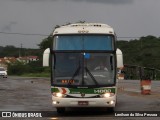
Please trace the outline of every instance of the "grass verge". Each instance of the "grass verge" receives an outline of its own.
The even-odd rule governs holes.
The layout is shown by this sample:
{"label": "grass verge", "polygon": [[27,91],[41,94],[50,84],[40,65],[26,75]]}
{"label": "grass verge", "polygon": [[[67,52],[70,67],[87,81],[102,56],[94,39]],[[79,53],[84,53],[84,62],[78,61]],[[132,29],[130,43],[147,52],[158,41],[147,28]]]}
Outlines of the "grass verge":
{"label": "grass verge", "polygon": [[26,73],[20,76],[24,77],[50,77],[50,73]]}

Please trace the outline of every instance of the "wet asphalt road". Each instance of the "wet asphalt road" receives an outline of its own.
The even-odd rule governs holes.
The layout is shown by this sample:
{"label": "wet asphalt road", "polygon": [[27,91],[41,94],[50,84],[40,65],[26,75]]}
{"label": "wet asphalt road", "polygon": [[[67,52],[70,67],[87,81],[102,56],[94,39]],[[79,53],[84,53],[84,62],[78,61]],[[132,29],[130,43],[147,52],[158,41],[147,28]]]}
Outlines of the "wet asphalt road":
{"label": "wet asphalt road", "polygon": [[[79,120],[83,118],[84,119],[88,120],[89,119],[97,120],[98,119],[104,119],[102,120],[109,119],[122,119],[126,120],[139,119],[139,120],[144,119],[150,119],[152,118],[139,117],[133,118],[135,117],[112,117],[115,115],[107,112],[105,111],[107,110],[94,108],[90,109],[67,109],[66,113],[62,115],[57,115],[56,110],[51,104],[50,80],[47,78],[36,78],[14,77],[8,77],[7,79],[3,78],[0,78],[0,111],[48,111],[52,112],[53,116],[54,117],[48,118],[41,118],[44,119],[63,119],[70,120],[75,119]],[[118,103],[115,111],[160,111],[160,81],[152,81],[152,84],[151,95],[141,95],[140,86],[140,81],[138,80],[119,80],[118,95]],[[154,117],[154,119],[159,119],[158,117]]]}

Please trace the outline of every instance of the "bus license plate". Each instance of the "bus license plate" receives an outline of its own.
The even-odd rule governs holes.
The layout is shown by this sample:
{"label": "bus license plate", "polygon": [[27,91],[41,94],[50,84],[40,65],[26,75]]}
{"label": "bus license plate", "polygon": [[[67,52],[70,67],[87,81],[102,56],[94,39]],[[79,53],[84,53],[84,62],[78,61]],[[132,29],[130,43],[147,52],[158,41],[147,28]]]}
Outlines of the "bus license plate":
{"label": "bus license plate", "polygon": [[88,105],[88,101],[78,101],[78,105]]}

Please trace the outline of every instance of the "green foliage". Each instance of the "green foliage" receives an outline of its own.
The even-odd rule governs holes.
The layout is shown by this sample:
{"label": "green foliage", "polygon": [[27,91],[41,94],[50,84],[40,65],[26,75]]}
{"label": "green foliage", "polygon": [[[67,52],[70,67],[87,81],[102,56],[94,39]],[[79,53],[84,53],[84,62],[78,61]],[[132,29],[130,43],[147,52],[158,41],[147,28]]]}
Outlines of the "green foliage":
{"label": "green foliage", "polygon": [[26,73],[20,76],[29,77],[50,77],[50,73],[43,72],[41,73]]}
{"label": "green foliage", "polygon": [[42,61],[34,61],[27,64],[25,64],[21,62],[17,62],[19,61],[15,62],[14,64],[9,64],[8,67],[8,74],[11,75],[17,75],[28,74],[32,75],[30,74],[37,74],[38,77],[38,74],[42,74],[43,72],[43,74],[48,73],[48,74],[50,73],[50,69],[48,68],[46,68],[42,67]]}
{"label": "green foliage", "polygon": [[[39,60],[38,61],[34,61],[27,64],[25,64],[21,62],[18,61],[14,63],[8,64],[8,74],[11,75],[16,75],[31,74],[35,74],[33,75],[38,74],[36,75],[37,77],[39,73],[40,74],[42,75],[42,72],[44,76],[46,76],[50,73],[47,69],[47,68],[42,67],[42,60],[43,50],[39,49],[33,49],[21,48],[17,48],[13,46],[6,46],[4,47],[0,46],[0,58],[9,57],[19,57],[19,52],[21,56],[21,57],[30,56],[38,56]],[[46,73],[43,73],[44,72]]]}
{"label": "green foliage", "polygon": [[154,36],[147,36],[145,37],[141,37],[138,41],[137,39],[128,41],[117,41],[117,47],[121,49],[123,53],[124,60],[124,64],[138,65],[141,66],[150,67],[158,69],[160,69],[160,63],[159,65],[160,57],[160,38],[158,38]]}
{"label": "green foliage", "polygon": [[41,43],[37,45],[41,48],[39,49],[45,50],[47,48],[51,48],[52,44],[53,37],[51,36],[46,37],[48,38],[43,39]]}
{"label": "green foliage", "polygon": [[[13,46],[9,45],[5,47],[1,47],[0,50],[0,57],[10,56],[14,57],[18,57],[19,53],[19,49]],[[14,52],[13,53],[13,51],[14,51]]]}
{"label": "green foliage", "polygon": [[21,75],[27,71],[28,70],[28,66],[27,66],[21,62],[17,62],[19,61],[15,62],[14,64],[8,64],[8,74],[11,75]]}

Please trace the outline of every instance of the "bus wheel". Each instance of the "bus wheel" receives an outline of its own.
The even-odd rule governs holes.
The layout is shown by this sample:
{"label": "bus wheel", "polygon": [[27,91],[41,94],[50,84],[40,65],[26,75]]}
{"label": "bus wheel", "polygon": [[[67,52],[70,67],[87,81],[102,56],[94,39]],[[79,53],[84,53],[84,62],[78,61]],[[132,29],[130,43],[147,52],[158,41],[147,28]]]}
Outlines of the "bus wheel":
{"label": "bus wheel", "polygon": [[115,107],[108,107],[107,110],[109,113],[113,113],[115,109]]}
{"label": "bus wheel", "polygon": [[65,112],[65,108],[63,107],[58,107],[60,108],[55,108],[57,109],[57,113],[61,113],[60,114]]}

